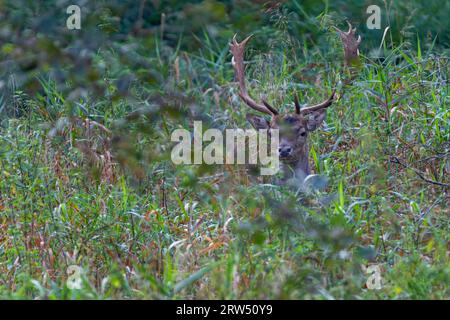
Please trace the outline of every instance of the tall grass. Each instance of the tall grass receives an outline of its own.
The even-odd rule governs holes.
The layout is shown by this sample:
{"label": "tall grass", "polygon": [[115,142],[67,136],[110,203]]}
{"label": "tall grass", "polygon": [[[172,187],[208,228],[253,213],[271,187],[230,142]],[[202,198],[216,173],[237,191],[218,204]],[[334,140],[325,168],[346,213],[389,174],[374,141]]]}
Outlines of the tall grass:
{"label": "tall grass", "polygon": [[[438,299],[449,298],[448,223],[449,157],[448,60],[444,53],[418,38],[413,46],[394,41],[381,48],[381,56],[373,57],[363,50],[364,62],[351,86],[343,84],[347,72],[342,65],[342,49],[325,11],[319,20],[311,10],[295,1],[291,13],[280,10],[268,15],[278,23],[268,23],[265,29],[256,29],[247,55],[249,90],[256,97],[263,95],[285,112],[290,109],[295,91],[306,104],[322,100],[333,86],[338,88],[339,100],[329,109],[325,124],[311,136],[311,164],[315,172],[325,176],[320,186],[307,189],[256,182],[234,167],[174,166],[169,159],[171,130],[180,127],[190,128],[193,119],[201,119],[210,126],[220,128],[245,127],[248,108],[239,101],[228,51],[229,32],[217,34],[207,29],[191,38],[200,50],[181,50],[184,38],[173,44],[163,37],[133,38],[96,53],[93,62],[100,72],[104,95],[92,98],[69,96],[70,82],[63,86],[50,76],[39,76],[39,91],[33,96],[15,86],[11,100],[0,105],[9,113],[0,122],[0,298],[85,298],[192,299]],[[367,289],[365,268],[373,263],[381,266],[383,283],[380,291]],[[307,26],[313,37],[290,31],[292,15],[311,15]],[[72,264],[83,268],[81,289],[71,289],[67,282]],[[312,46],[310,40],[319,38],[317,46]]]}

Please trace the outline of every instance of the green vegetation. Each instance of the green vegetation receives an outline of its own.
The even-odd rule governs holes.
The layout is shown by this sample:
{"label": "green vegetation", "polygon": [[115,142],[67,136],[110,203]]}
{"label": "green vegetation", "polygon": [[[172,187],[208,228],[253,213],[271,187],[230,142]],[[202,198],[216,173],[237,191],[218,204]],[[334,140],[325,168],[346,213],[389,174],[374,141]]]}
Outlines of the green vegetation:
{"label": "green vegetation", "polygon": [[[449,234],[450,121],[448,76],[449,1],[397,1],[390,5],[380,1],[191,1],[82,1],[82,30],[68,30],[65,25],[69,1],[48,1],[0,0],[0,297],[11,299],[260,299],[449,299],[450,268],[448,252]],[[246,54],[248,87],[255,98],[266,94],[268,101],[284,110],[292,107],[294,91],[305,104],[322,101],[335,86],[339,98],[328,111],[326,123],[310,136],[310,162],[315,173],[327,176],[326,187],[302,189],[277,185],[270,179],[260,183],[236,166],[175,166],[170,160],[170,133],[177,128],[189,128],[196,119],[216,128],[250,128],[244,117],[250,109],[239,101],[227,44],[236,32],[240,40],[249,33],[254,35]],[[341,41],[332,27],[346,28],[345,20],[351,21],[363,38],[361,47],[362,63],[352,84],[344,86],[348,73],[344,67]],[[382,30],[367,30],[365,9],[372,3],[382,8]],[[381,290],[367,289],[364,267],[379,264],[383,281]],[[81,290],[67,287],[70,265],[83,267]]]}

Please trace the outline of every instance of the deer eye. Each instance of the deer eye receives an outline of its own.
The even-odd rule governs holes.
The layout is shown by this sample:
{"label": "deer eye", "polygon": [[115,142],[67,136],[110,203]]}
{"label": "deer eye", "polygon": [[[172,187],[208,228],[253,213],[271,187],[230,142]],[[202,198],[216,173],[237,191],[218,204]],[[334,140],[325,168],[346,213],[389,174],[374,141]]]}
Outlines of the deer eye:
{"label": "deer eye", "polygon": [[297,134],[303,137],[307,136],[306,135],[306,130],[304,130],[302,131],[303,128],[297,128],[296,130]]}

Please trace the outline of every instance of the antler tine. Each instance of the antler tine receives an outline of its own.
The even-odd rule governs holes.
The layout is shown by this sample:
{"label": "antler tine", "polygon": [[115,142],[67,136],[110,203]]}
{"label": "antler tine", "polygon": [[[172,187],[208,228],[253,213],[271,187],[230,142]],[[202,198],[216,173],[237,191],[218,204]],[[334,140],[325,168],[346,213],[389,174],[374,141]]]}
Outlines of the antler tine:
{"label": "antler tine", "polygon": [[295,112],[296,114],[300,114],[301,112],[301,107],[299,102],[297,93],[295,93],[294,96]]}
{"label": "antler tine", "polygon": [[332,28],[333,28],[340,34],[345,34],[347,33],[343,31],[335,26],[332,26]]}
{"label": "antler tine", "polygon": [[[349,27],[349,31],[346,33],[349,35],[353,35],[353,37],[356,33],[357,29],[352,27],[351,23],[348,20],[347,23]],[[356,41],[357,44],[360,44],[361,42],[361,37],[359,34],[358,37]]]}
{"label": "antler tine", "polygon": [[349,27],[349,31],[348,29],[347,33],[349,35],[352,33],[356,32],[356,28],[353,29],[353,28],[350,22],[348,20],[346,21]]}
{"label": "antler tine", "polygon": [[[301,114],[305,114],[321,109],[329,107],[332,103],[333,103],[336,90],[334,89],[330,97],[326,100],[319,104],[303,108],[300,111]],[[297,107],[298,100],[297,98],[296,109]]]}
{"label": "antler tine", "polygon": [[245,81],[245,73],[244,58],[245,46],[251,37],[251,35],[244,39],[242,42],[238,43],[236,39],[236,35],[234,35],[232,41],[230,44],[230,50],[233,56],[232,59],[232,64],[235,70],[235,74],[238,82],[240,91],[239,95],[241,98],[248,106],[257,111],[272,115],[272,116],[278,114],[277,110],[271,106],[266,102],[263,101],[263,104],[258,103],[250,97],[247,91]]}
{"label": "antler tine", "polygon": [[263,98],[262,101],[264,105],[271,113],[275,115],[278,114],[278,111],[265,100]]}
{"label": "antler tine", "polygon": [[359,45],[360,44],[362,40],[360,35],[358,35],[357,44]]}
{"label": "antler tine", "polygon": [[347,32],[344,31],[336,27],[337,26],[332,26],[332,28],[333,28],[341,34],[345,34],[344,35],[348,36],[355,33],[356,32],[356,28],[353,28],[353,27],[349,21],[348,20],[346,21],[349,28]]}

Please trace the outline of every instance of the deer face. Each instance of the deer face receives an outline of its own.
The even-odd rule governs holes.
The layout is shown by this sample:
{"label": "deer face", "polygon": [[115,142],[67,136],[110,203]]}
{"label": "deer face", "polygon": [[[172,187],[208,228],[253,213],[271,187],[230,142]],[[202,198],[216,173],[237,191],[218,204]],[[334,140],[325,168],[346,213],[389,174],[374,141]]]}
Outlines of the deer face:
{"label": "deer face", "polygon": [[296,162],[304,158],[307,154],[307,141],[308,133],[313,131],[320,126],[326,115],[325,109],[321,109],[321,110],[313,112],[307,115],[299,114],[274,115],[270,121],[260,116],[249,114],[247,115],[247,119],[256,130],[266,130],[277,129],[279,130],[279,159],[285,163]]}

